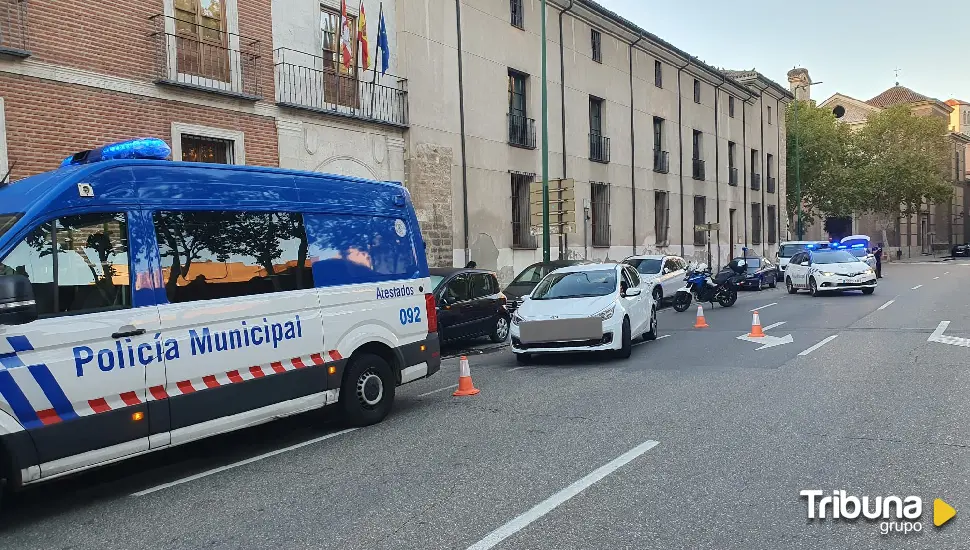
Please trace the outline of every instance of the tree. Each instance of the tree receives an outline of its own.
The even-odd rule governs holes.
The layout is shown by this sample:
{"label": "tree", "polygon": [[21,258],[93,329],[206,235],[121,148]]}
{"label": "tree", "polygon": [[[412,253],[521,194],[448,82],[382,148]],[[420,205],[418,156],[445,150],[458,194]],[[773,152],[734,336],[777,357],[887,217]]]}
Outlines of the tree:
{"label": "tree", "polygon": [[[834,216],[849,215],[860,200],[859,186],[853,184],[852,172],[861,161],[853,144],[853,135],[847,126],[839,123],[831,111],[817,107],[805,100],[791,103],[786,111],[787,145],[787,199],[788,213],[791,218],[795,217],[798,204],[798,191],[796,169],[800,174],[803,225],[814,221],[822,214]],[[795,119],[797,108],[797,123]]]}
{"label": "tree", "polygon": [[947,171],[951,159],[945,120],[941,118],[914,116],[907,106],[896,106],[870,116],[865,127],[856,136],[857,148],[866,161],[855,174],[863,189],[863,202],[858,207],[860,212],[871,212],[881,219],[885,227],[890,226],[900,214],[908,215],[918,211],[926,203],[948,203],[952,197],[953,190]]}

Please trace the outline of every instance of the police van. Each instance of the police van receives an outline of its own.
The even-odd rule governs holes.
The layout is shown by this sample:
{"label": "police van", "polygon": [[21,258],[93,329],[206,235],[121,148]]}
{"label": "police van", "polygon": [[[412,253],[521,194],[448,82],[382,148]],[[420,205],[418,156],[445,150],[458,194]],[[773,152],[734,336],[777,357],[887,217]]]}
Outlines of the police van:
{"label": "police van", "polygon": [[332,404],[355,426],[380,422],[390,411],[397,386],[434,374],[440,366],[436,311],[419,225],[404,186],[325,174],[257,167],[172,162],[168,145],[157,139],[142,139],[105,146],[68,157],[59,169],[0,186],[0,474],[9,487],[17,487]]}

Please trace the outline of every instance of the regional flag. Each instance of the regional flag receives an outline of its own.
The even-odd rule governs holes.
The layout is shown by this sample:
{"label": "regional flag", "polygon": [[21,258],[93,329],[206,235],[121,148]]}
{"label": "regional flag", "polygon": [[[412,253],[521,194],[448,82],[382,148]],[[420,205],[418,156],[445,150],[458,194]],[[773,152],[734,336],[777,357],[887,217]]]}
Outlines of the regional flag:
{"label": "regional flag", "polygon": [[351,29],[349,20],[347,14],[346,0],[341,0],[341,7],[342,25],[340,41],[344,69],[349,72],[353,61],[352,49],[353,45],[351,37]]}
{"label": "regional flag", "polygon": [[366,70],[369,69],[369,47],[366,26],[366,19],[363,1],[361,1],[359,9],[358,26],[358,39],[360,43],[361,66]]}

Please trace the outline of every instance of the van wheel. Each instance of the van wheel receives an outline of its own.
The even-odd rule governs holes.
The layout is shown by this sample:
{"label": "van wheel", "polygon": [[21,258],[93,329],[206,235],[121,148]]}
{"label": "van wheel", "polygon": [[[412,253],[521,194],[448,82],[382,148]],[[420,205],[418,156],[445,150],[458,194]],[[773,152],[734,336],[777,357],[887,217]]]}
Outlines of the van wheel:
{"label": "van wheel", "polygon": [[632,331],[630,321],[628,317],[625,317],[623,321],[622,330],[621,343],[622,347],[614,352],[617,358],[626,359],[632,355]]}
{"label": "van wheel", "polygon": [[380,357],[370,354],[363,354],[352,359],[343,380],[340,398],[345,420],[350,426],[368,426],[382,421],[390,412],[395,394],[396,382],[390,365]]}

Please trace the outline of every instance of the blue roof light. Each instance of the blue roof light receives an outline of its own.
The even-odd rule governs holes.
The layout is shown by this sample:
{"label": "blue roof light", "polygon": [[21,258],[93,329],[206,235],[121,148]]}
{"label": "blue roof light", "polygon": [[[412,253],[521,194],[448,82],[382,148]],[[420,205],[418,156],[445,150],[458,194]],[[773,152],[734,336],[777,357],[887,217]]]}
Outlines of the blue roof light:
{"label": "blue roof light", "polygon": [[114,143],[90,150],[79,152],[66,158],[61,162],[61,167],[73,165],[87,164],[109,160],[122,159],[148,159],[165,160],[171,156],[171,148],[162,140],[158,138],[143,138]]}
{"label": "blue roof light", "polygon": [[856,244],[852,245],[853,250],[854,249],[858,249],[865,248],[865,244],[861,243],[860,244]]}

